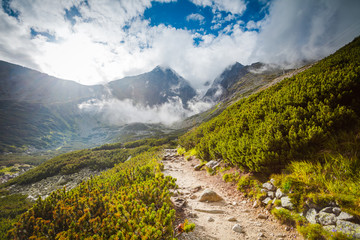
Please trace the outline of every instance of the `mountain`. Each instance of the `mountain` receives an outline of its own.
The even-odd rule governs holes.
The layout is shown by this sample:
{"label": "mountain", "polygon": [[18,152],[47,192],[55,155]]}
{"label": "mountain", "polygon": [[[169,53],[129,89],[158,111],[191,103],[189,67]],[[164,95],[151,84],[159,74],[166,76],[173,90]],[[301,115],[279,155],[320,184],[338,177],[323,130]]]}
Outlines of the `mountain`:
{"label": "mountain", "polygon": [[58,103],[79,102],[94,98],[100,98],[106,93],[105,88],[101,85],[88,86],[82,85],[73,81],[59,79],[37,71],[2,61],[0,61],[0,82],[1,86],[0,93],[0,101],[6,100],[31,103],[51,104]]}
{"label": "mountain", "polygon": [[[122,139],[121,135],[125,134],[129,139],[129,132],[123,130],[122,126],[113,126],[111,122],[106,120],[101,112],[82,111],[79,106],[83,103],[113,99],[123,100],[130,99],[133,103],[148,106],[160,105],[175,99],[180,99],[185,107],[188,101],[196,95],[196,91],[180,76],[173,69],[157,67],[151,72],[110,82],[106,86],[102,85],[87,86],[71,81],[56,78],[40,72],[6,62],[0,60],[0,152],[9,152],[24,151],[30,148],[42,149],[71,147],[69,149],[74,149],[97,145],[117,139]],[[151,124],[149,129],[141,133],[146,136],[159,133],[159,129],[165,126],[157,127]],[[135,136],[142,135],[131,132]]]}
{"label": "mountain", "polygon": [[285,72],[280,67],[264,64],[259,62],[249,65],[245,66],[237,62],[235,64],[231,65],[224,70],[213,82],[211,86],[204,95],[203,100],[213,102],[227,101],[231,99],[236,99],[236,95],[240,95],[247,92],[251,92],[275,78],[283,74]]}
{"label": "mountain", "polygon": [[132,99],[135,104],[139,104],[145,106],[149,106],[160,105],[175,99],[180,99],[184,107],[186,107],[189,100],[190,100],[196,96],[196,92],[184,78],[179,75],[172,69],[158,66],[150,72],[135,76],[128,77],[108,83],[108,86],[111,90],[113,96],[120,100],[128,99]]}

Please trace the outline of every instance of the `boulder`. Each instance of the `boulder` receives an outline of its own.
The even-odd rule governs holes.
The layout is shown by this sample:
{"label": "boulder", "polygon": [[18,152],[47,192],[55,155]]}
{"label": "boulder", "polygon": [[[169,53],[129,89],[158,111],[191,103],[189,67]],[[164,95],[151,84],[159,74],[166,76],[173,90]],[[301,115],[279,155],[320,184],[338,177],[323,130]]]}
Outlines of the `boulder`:
{"label": "boulder", "polygon": [[206,189],[201,195],[199,201],[202,202],[218,202],[223,200],[223,198],[217,194],[217,193],[210,189]]}
{"label": "boulder", "polygon": [[262,201],[265,205],[266,205],[271,202],[272,202],[272,199],[269,197],[266,198],[266,199]]}
{"label": "boulder", "polygon": [[316,217],[316,221],[319,223],[324,226],[331,225],[335,225],[336,223],[336,218],[335,214],[331,213],[324,212],[320,212]]}
{"label": "boulder", "polygon": [[322,212],[329,213],[333,213],[333,208],[331,207],[326,207],[321,210],[319,211]]}
{"label": "boulder", "polygon": [[271,191],[269,191],[266,193],[268,194],[266,195],[272,199],[276,198],[275,197],[275,192]]}
{"label": "boulder", "polygon": [[281,200],[281,206],[284,208],[291,210],[293,209],[293,204],[291,202],[290,197],[286,196],[284,197],[282,197]]}
{"label": "boulder", "polygon": [[275,191],[276,189],[276,188],[272,183],[268,182],[265,183],[261,186],[269,191]]}
{"label": "boulder", "polygon": [[306,212],[305,217],[310,223],[315,224],[318,222],[316,220],[317,212],[315,208],[311,208]]}
{"label": "boulder", "polygon": [[212,160],[208,162],[208,164],[207,162],[205,166],[209,168],[214,169],[218,166],[219,166],[220,163],[218,161]]}
{"label": "boulder", "polygon": [[238,224],[235,224],[232,228],[232,230],[236,232],[241,233],[244,231],[242,226]]}
{"label": "boulder", "polygon": [[332,210],[335,215],[338,216],[339,216],[340,212],[341,214],[341,209],[338,207],[334,207]]}
{"label": "boulder", "polygon": [[340,231],[346,234],[350,235],[355,239],[360,239],[360,225],[351,222],[340,220],[338,220],[336,224],[337,224],[336,229],[338,231]]}
{"label": "boulder", "polygon": [[199,165],[195,165],[194,168],[195,171],[200,171],[201,169],[204,165],[202,164],[197,164]]}
{"label": "boulder", "polygon": [[338,221],[339,220],[349,221],[354,219],[354,216],[345,212],[341,212],[337,217]]}
{"label": "boulder", "polygon": [[283,193],[279,187],[276,191],[275,195],[277,199],[281,199],[281,196],[282,198],[284,194]]}

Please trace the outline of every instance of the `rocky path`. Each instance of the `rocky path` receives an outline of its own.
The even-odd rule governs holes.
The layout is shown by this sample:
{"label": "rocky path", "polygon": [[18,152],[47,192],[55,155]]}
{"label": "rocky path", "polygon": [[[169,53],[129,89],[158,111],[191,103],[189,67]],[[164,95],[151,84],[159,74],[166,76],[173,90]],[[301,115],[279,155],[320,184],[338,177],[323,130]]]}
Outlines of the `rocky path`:
{"label": "rocky path", "polygon": [[[188,161],[181,156],[176,155],[176,151],[172,150],[166,150],[164,156],[164,174],[169,175],[177,179],[178,189],[172,198],[172,200],[183,217],[196,224],[196,228],[193,232],[181,235],[179,239],[204,240],[210,240],[217,239],[221,240],[256,239],[273,239],[277,240],[284,239],[303,239],[296,231],[278,223],[268,211],[262,208],[253,208],[253,202],[246,198],[237,190],[235,184],[226,183],[222,180],[220,175],[210,176],[205,170],[199,171],[194,171],[194,166],[198,164],[199,160],[195,159]],[[200,202],[203,192],[210,192],[210,190],[218,194],[223,200],[214,202],[210,199]]]}

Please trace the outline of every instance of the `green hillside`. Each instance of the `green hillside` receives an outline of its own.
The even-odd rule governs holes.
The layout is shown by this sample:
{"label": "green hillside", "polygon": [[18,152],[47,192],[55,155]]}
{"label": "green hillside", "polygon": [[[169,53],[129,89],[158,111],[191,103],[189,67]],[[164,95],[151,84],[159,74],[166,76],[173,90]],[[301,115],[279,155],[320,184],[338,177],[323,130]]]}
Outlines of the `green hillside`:
{"label": "green hillside", "polygon": [[270,88],[239,101],[225,110],[222,114],[188,133],[180,139],[180,144],[187,149],[196,148],[200,158],[206,160],[221,158],[226,162],[257,172],[264,171],[272,171],[277,168],[283,168],[291,161],[295,159],[313,158],[314,153],[329,147],[330,140],[335,141],[339,132],[352,131],[358,128],[360,109],[360,39],[358,38],[351,43],[332,55],[319,62],[311,68]]}
{"label": "green hillside", "polygon": [[179,143],[187,151],[195,152],[202,160],[219,159],[240,169],[240,175],[224,175],[226,181],[237,181],[238,189],[248,195],[261,201],[266,197],[261,191],[261,182],[273,177],[275,185],[287,193],[294,205],[295,212],[272,210],[273,214],[282,222],[294,226],[307,239],[349,239],[353,237],[326,232],[320,225],[306,223],[301,214],[311,206],[324,207],[334,202],[343,210],[354,215],[354,222],[360,222],[360,160],[359,156],[360,140],[360,36],[352,42],[307,70],[276,85],[235,103],[218,116],[187,133],[179,139]]}

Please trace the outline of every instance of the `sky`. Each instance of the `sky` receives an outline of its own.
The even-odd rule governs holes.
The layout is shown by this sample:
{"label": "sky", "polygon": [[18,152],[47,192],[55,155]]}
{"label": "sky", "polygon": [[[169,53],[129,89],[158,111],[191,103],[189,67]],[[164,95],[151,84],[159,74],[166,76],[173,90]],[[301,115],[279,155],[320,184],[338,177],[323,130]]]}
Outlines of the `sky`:
{"label": "sky", "polygon": [[315,60],[328,55],[352,40],[360,34],[360,0],[166,0],[32,0],[0,0],[0,59],[44,72],[50,75],[79,82],[88,85],[104,83],[117,79],[150,71],[158,65],[170,67],[190,82],[193,87],[200,91],[205,89],[204,83],[213,81],[227,66],[237,61],[245,65],[258,61],[279,64],[290,67],[304,60]]}

